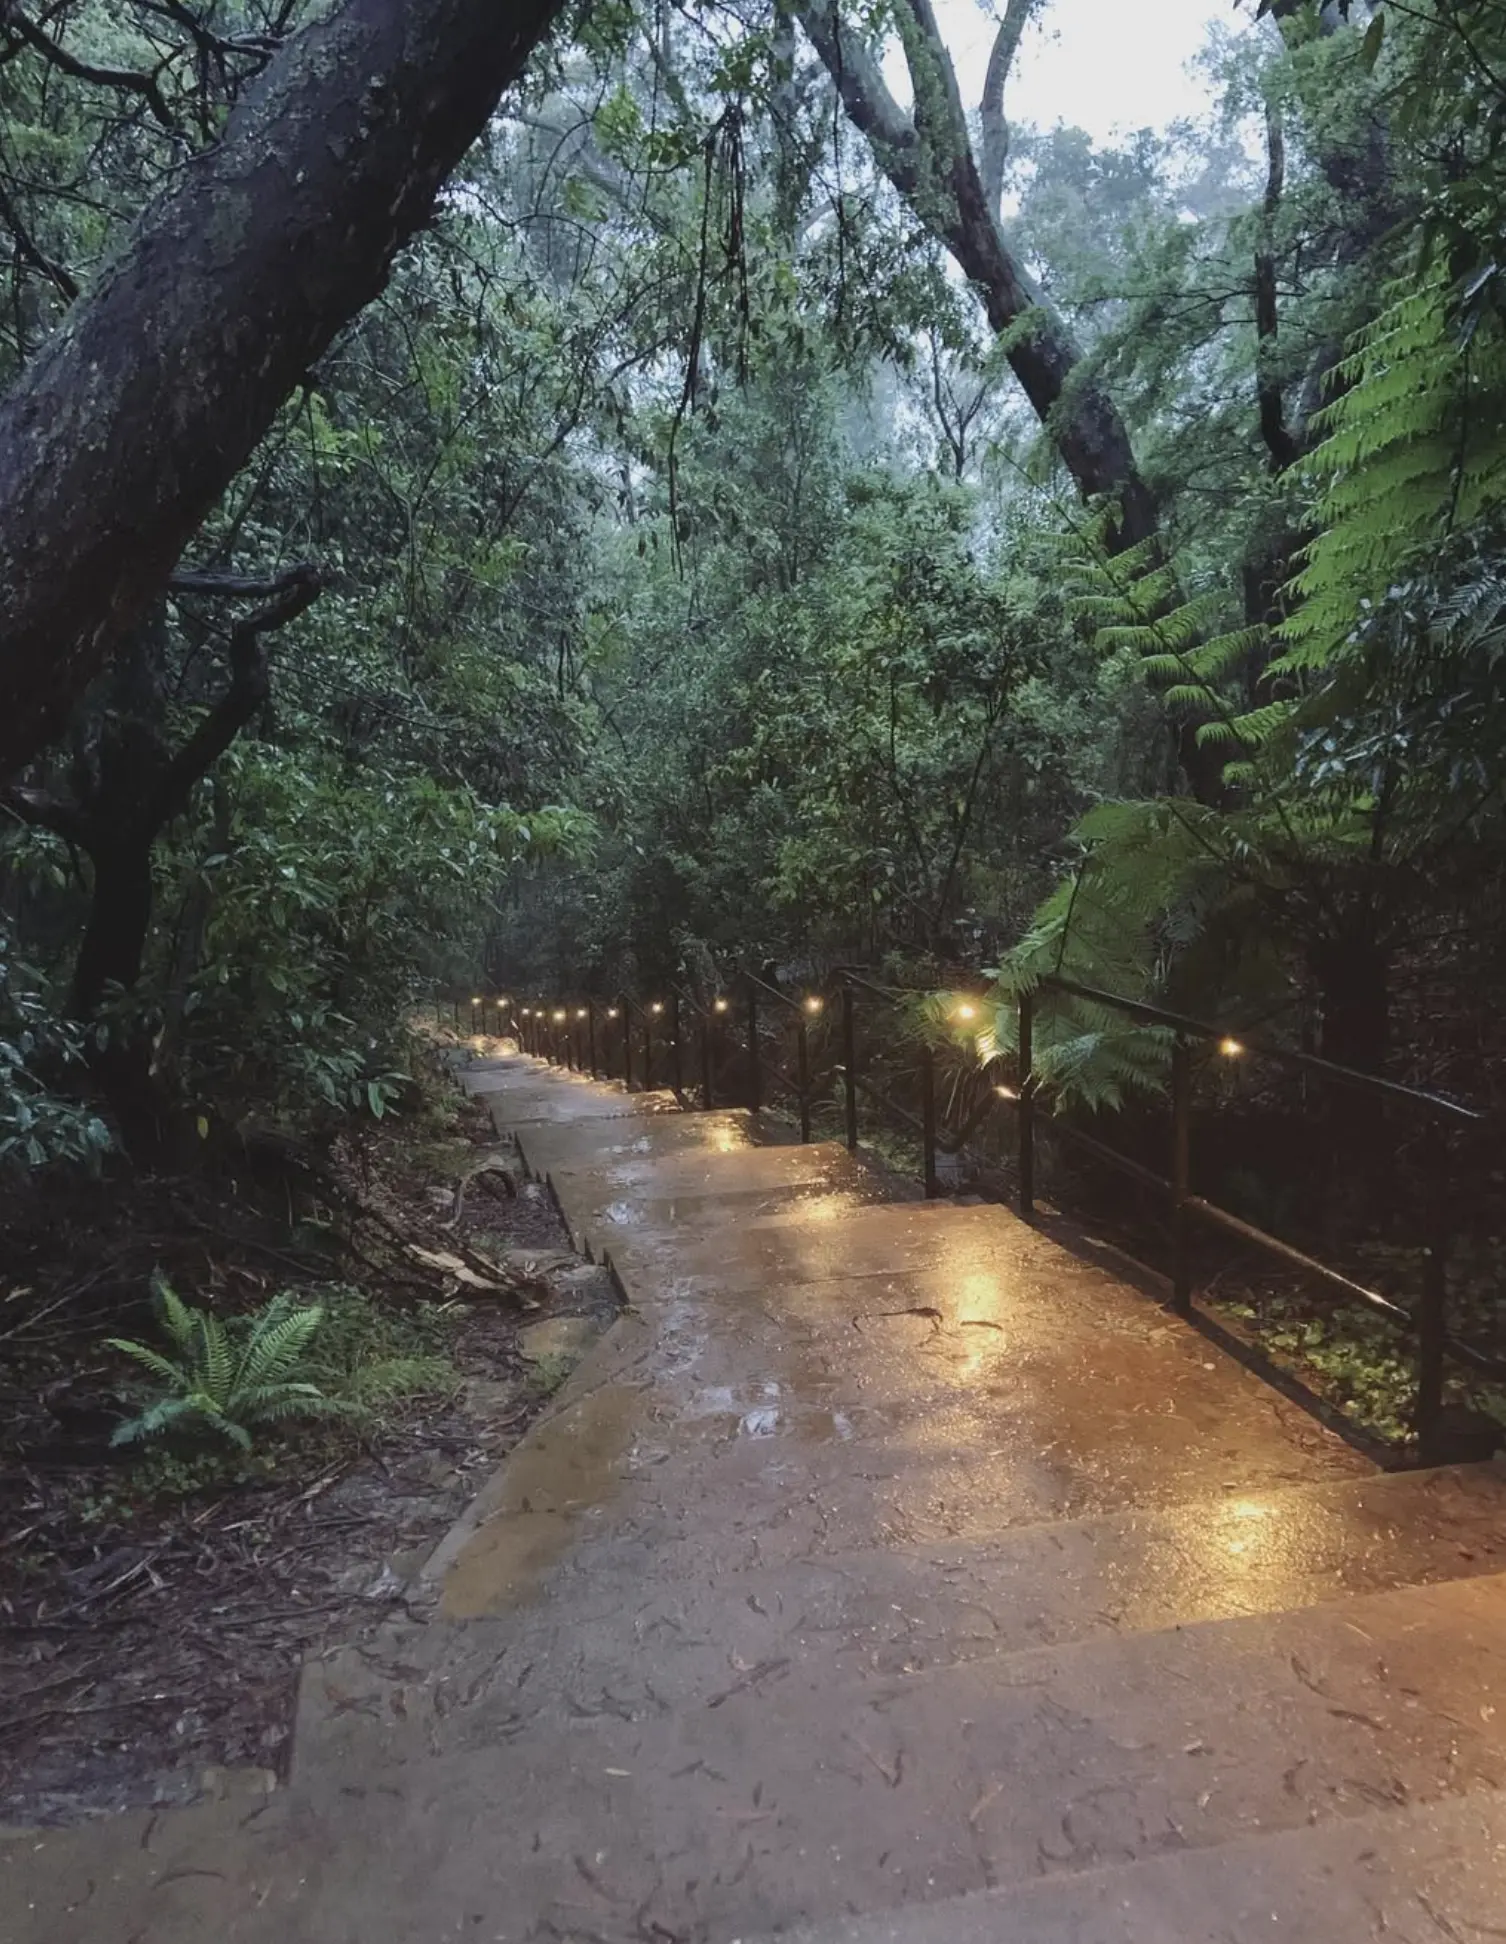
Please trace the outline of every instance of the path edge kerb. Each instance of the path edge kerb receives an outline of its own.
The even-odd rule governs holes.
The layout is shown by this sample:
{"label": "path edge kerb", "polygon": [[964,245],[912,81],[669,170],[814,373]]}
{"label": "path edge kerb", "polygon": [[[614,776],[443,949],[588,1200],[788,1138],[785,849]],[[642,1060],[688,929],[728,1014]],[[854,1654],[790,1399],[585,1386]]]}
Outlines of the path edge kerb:
{"label": "path edge kerb", "polygon": [[642,1316],[629,1304],[580,1360],[556,1396],[552,1407],[538,1417],[491,1473],[429,1555],[415,1577],[415,1587],[440,1595],[444,1578],[476,1533],[501,1509],[507,1479],[516,1459],[596,1390],[620,1377],[625,1366],[638,1360],[642,1353],[641,1337],[645,1326]]}

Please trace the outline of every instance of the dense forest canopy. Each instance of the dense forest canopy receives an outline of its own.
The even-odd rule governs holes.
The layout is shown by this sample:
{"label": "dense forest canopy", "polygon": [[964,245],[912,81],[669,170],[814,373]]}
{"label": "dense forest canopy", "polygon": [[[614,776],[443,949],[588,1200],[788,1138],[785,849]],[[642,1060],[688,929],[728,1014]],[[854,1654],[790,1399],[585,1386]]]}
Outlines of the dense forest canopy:
{"label": "dense forest canopy", "polygon": [[[1006,0],[985,69],[956,65],[932,0],[738,0],[497,7],[474,0],[19,0],[0,15],[0,645],[10,771],[0,867],[0,1154],[11,1168],[98,1166],[266,1118],[310,1133],[383,1111],[400,1092],[413,1005],[475,983],[601,994],[678,979],[712,991],[736,966],[864,964],[916,984],[988,972],[1005,996],[1053,968],[1209,1015],[1259,1017],[1353,1065],[1476,1080],[1506,979],[1500,918],[1506,585],[1502,228],[1506,7],[1500,0],[1245,0],[1210,31],[1211,115],[1106,143],[1038,119],[1015,71],[1020,46],[1074,0]],[[1158,1082],[1156,1061],[1063,1016],[1056,1073],[1089,1100]]]}

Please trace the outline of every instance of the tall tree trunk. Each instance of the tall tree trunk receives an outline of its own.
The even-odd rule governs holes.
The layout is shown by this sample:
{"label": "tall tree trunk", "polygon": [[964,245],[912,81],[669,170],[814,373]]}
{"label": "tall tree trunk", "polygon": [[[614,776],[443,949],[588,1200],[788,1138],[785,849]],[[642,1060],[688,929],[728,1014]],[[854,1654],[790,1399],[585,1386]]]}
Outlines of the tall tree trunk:
{"label": "tall tree trunk", "polygon": [[1352,914],[1340,930],[1309,949],[1309,962],[1320,996],[1321,1017],[1319,1051],[1325,1059],[1369,1073],[1383,1073],[1390,1040],[1390,989],[1391,953],[1367,908]]}
{"label": "tall tree trunk", "polygon": [[0,406],[0,686],[8,704],[0,723],[0,777],[13,773],[59,732],[69,710],[115,645],[163,587],[188,540],[270,425],[279,407],[344,324],[381,290],[398,249],[429,216],[439,191],[559,11],[561,0],[345,0],[289,42],[231,114],[220,142],[179,169],[90,291],[76,304]]}
{"label": "tall tree trunk", "polygon": [[139,977],[153,907],[152,862],[154,832],[129,822],[112,835],[97,834],[91,854],[93,885],[88,918],[74,967],[68,1003],[69,1016],[84,1023],[94,1018],[112,985],[130,993]]}

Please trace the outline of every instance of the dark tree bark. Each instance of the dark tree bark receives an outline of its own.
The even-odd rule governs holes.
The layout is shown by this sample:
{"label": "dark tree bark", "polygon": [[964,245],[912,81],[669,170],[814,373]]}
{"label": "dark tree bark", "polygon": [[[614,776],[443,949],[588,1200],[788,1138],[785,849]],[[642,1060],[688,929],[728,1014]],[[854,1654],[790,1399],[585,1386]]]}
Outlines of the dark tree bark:
{"label": "dark tree bark", "polygon": [[1276,227],[1284,194],[1286,157],[1284,128],[1279,107],[1268,103],[1265,115],[1268,165],[1254,269],[1254,307],[1256,331],[1256,387],[1260,429],[1273,473],[1283,472],[1301,456],[1301,447],[1287,423],[1285,396],[1277,366],[1279,323]]}
{"label": "dark tree bark", "polygon": [[12,774],[57,734],[91,677],[164,587],[183,548],[296,386],[341,327],[381,290],[396,252],[430,215],[438,192],[559,12],[557,0],[345,0],[282,49],[232,112],[219,144],[185,164],[0,406],[0,776]]}
{"label": "dark tree bark", "polygon": [[[180,747],[171,750],[163,733],[154,683],[144,683],[120,664],[125,706],[108,714],[93,748],[73,763],[72,790],[65,796],[19,785],[6,794],[5,805],[24,822],[51,830],[88,857],[93,875],[89,912],[73,971],[67,1008],[70,1017],[84,1023],[96,1018],[112,988],[132,992],[139,978],[153,910],[152,852],[164,827],[187,810],[194,789],[266,701],[271,689],[264,637],[302,612],[318,595],[322,582],[313,568],[300,565],[267,582],[209,574],[184,574],[173,584],[184,592],[266,596],[261,605],[232,624],[227,685]],[[120,1124],[127,1150],[140,1152],[155,1140],[157,1116],[148,1045],[117,1033],[91,1055],[95,1074]]]}

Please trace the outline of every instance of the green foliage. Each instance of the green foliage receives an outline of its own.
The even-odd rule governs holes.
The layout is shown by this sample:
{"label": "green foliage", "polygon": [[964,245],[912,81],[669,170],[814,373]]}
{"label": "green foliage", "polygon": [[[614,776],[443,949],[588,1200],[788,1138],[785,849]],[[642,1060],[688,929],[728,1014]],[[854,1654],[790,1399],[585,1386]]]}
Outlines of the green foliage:
{"label": "green foliage", "polygon": [[448,1351],[453,1317],[449,1309],[423,1305],[412,1311],[393,1311],[353,1288],[336,1285],[321,1291],[318,1303],[301,1302],[291,1291],[276,1295],[254,1313],[225,1319],[187,1304],[160,1278],[154,1290],[164,1347],[115,1338],[107,1340],[159,1382],[162,1391],[115,1431],[116,1444],[210,1433],[244,1453],[252,1450],[253,1434],[302,1419],[368,1425],[411,1397],[446,1394],[459,1381]]}
{"label": "green foliage", "polygon": [[111,1145],[108,1129],[91,1108],[66,1090],[66,1079],[83,1067],[84,1035],[71,1023],[59,1020],[48,1000],[40,972],[13,957],[10,934],[0,926],[0,1171],[35,1168],[62,1161],[94,1168]]}
{"label": "green foliage", "polygon": [[1313,512],[1320,528],[1294,585],[1301,603],[1283,629],[1284,651],[1271,674],[1325,669],[1363,639],[1363,623],[1386,606],[1418,557],[1438,549],[1452,534],[1495,516],[1506,493],[1506,337],[1491,323],[1459,339],[1443,275],[1435,273],[1420,288],[1404,289],[1358,337],[1336,375],[1342,390],[1321,418],[1325,436],[1309,463],[1317,489]]}
{"label": "green foliage", "polygon": [[112,1442],[122,1445],[164,1435],[212,1433],[249,1452],[255,1430],[303,1418],[349,1416],[355,1407],[348,1401],[327,1396],[310,1376],[311,1348],[325,1315],[322,1305],[300,1305],[288,1294],[273,1297],[257,1314],[224,1322],[210,1311],[190,1307],[160,1278],[154,1289],[166,1350],[127,1339],[107,1338],[108,1346],[124,1353],[158,1381],[160,1392],[134,1417],[117,1426]]}

